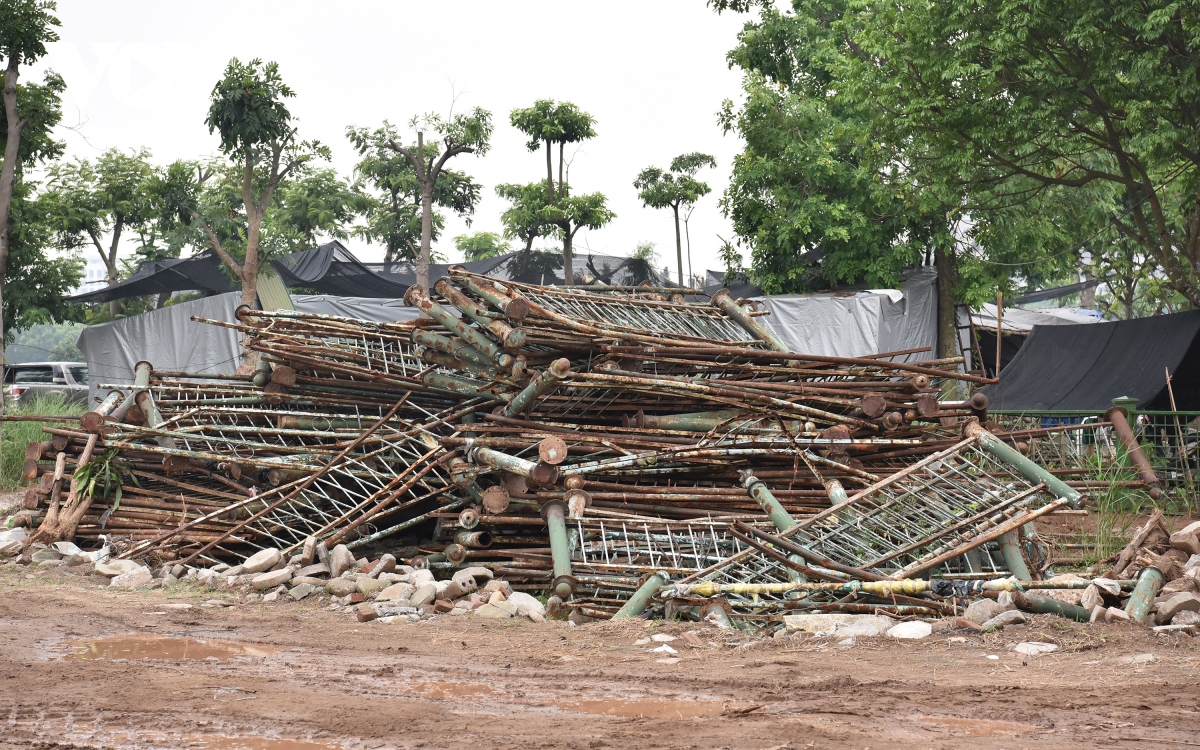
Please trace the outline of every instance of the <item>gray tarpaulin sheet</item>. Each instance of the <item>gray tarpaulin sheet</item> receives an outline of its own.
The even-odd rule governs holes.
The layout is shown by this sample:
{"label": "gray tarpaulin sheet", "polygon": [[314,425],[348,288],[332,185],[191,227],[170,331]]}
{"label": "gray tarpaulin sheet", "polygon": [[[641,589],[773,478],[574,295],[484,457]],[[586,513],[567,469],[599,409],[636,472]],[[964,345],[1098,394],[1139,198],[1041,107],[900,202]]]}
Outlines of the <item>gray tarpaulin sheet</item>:
{"label": "gray tarpaulin sheet", "polygon": [[861,356],[930,346],[931,351],[897,359],[902,361],[934,358],[936,349],[937,319],[936,271],[931,268],[917,270],[908,274],[899,290],[870,290],[848,293],[822,293],[798,295],[782,295],[756,298],[771,314],[759,319],[767,324],[793,352],[833,356]]}
{"label": "gray tarpaulin sheet", "polygon": [[[233,292],[181,303],[135,316],[85,328],[76,342],[88,362],[92,396],[97,396],[97,384],[132,384],[134,368],[140,360],[150,361],[157,370],[227,374],[235,371],[241,359],[239,334],[234,330],[192,321],[191,316],[234,322],[234,311],[240,302],[240,292]],[[399,300],[319,295],[292,295],[293,304],[298,311],[386,322],[415,318],[418,311]]]}

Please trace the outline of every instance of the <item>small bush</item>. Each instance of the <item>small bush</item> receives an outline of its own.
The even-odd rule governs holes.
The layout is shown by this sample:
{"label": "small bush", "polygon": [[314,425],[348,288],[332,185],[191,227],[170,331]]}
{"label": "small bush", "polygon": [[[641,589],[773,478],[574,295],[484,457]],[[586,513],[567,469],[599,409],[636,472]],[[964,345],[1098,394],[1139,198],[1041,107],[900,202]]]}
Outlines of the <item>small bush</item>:
{"label": "small bush", "polygon": [[[0,490],[11,491],[23,486],[22,472],[25,460],[25,448],[29,442],[40,442],[50,437],[42,430],[47,426],[65,426],[62,422],[21,422],[0,422]],[[6,409],[6,414],[37,416],[70,416],[82,414],[85,407],[77,403],[67,403],[62,396],[43,396],[21,402],[17,407]]]}

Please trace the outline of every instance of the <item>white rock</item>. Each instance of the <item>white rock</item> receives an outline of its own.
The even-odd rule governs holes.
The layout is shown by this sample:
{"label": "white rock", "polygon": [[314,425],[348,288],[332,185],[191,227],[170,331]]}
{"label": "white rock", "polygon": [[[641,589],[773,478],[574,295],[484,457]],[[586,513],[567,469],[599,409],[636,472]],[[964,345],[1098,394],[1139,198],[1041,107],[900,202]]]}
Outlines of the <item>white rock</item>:
{"label": "white rock", "polygon": [[84,554],[82,549],[73,543],[68,541],[60,541],[52,544],[51,547],[61,554],[64,557],[79,554]]}
{"label": "white rock", "polygon": [[642,638],[635,641],[634,644],[636,646],[646,646],[653,642],[647,636],[646,638]]}
{"label": "white rock", "polygon": [[94,571],[96,574],[109,577],[114,577],[134,570],[143,566],[131,560],[123,559],[116,559],[101,563],[96,564]]}
{"label": "white rock", "polygon": [[1043,642],[1022,642],[1015,645],[1013,651],[1030,656],[1038,656],[1056,651],[1059,647],[1055,644]]}
{"label": "white rock", "polygon": [[919,639],[927,637],[932,634],[932,627],[930,623],[919,621],[909,621],[900,623],[894,626],[887,631],[887,637],[903,639]]}
{"label": "white rock", "polygon": [[1000,613],[981,624],[982,629],[997,628],[1002,628],[1009,625],[1016,625],[1025,624],[1027,619],[1024,613],[1018,610],[1008,610]]}
{"label": "white rock", "polygon": [[524,592],[515,591],[508,597],[508,601],[516,606],[519,614],[534,619],[539,617],[544,618],[546,610],[543,604],[534,597]]}
{"label": "white rock", "polygon": [[352,552],[343,544],[339,544],[333,548],[329,553],[329,565],[331,578],[335,578],[339,577],[344,573],[356,567],[356,562]]}
{"label": "white rock", "polygon": [[678,639],[676,637],[668,634],[656,633],[651,636],[651,641],[659,643],[669,643]]}
{"label": "white rock", "polygon": [[488,603],[478,608],[473,611],[472,616],[490,619],[506,619],[510,618],[514,615],[499,606]]}
{"label": "white rock", "polygon": [[480,566],[471,566],[455,572],[452,579],[464,587],[468,592],[480,586],[481,580],[485,579],[489,580],[493,578],[494,574],[490,569]]}
{"label": "white rock", "polygon": [[431,583],[426,583],[415,589],[409,598],[411,606],[418,608],[423,605],[433,601],[436,596],[436,587]]}
{"label": "white rock", "polygon": [[280,592],[276,591],[273,591],[263,596],[262,601],[265,602],[273,602],[278,600],[280,596]]}
{"label": "white rock", "polygon": [[895,622],[889,618],[873,615],[839,614],[802,614],[784,616],[785,629],[789,632],[804,632],[830,634],[834,632],[848,636],[874,636],[883,635]]}
{"label": "white rock", "polygon": [[265,572],[270,570],[278,564],[282,557],[280,550],[276,548],[267,548],[257,552],[246,559],[242,566],[243,572],[255,574]]}
{"label": "white rock", "polygon": [[678,651],[669,645],[664,643],[664,644],[650,650],[651,653],[661,653],[674,654]]}
{"label": "white rock", "polygon": [[283,569],[261,573],[253,577],[250,582],[252,587],[260,591],[268,589],[272,589],[287,583],[291,580],[293,571],[289,568],[283,568]]}
{"label": "white rock", "polygon": [[133,588],[148,585],[153,579],[152,573],[145,567],[139,566],[135,569],[118,575],[111,579],[109,586],[119,588]]}
{"label": "white rock", "polygon": [[411,582],[415,585],[419,586],[434,583],[435,577],[431,570],[424,569],[417,570],[414,570],[411,574]]}
{"label": "white rock", "polygon": [[414,585],[407,583],[396,583],[389,586],[378,593],[376,600],[381,601],[409,600],[415,590]]}
{"label": "white rock", "polygon": [[18,555],[22,549],[23,543],[20,541],[10,539],[6,540],[0,541],[0,557],[10,557]]}

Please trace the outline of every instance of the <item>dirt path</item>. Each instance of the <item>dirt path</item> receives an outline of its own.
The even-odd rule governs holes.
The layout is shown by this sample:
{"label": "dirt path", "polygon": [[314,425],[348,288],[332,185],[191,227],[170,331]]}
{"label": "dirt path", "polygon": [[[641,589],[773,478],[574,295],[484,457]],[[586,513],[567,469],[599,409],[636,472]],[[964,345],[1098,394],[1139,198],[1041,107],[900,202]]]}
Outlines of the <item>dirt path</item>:
{"label": "dirt path", "polygon": [[[117,593],[65,573],[4,566],[0,570],[1,748],[205,748],[215,750],[319,750],[323,748],[776,748],[837,748],[1200,747],[1200,641],[1186,636],[1163,637],[1132,626],[1080,626],[1047,616],[1003,633],[950,642],[955,632],[907,642],[871,638],[843,648],[825,639],[752,640],[696,624],[603,623],[571,628],[564,622],[500,622],[448,616],[413,625],[361,624],[316,602],[200,607],[212,593],[188,590]],[[677,656],[651,652],[633,642],[655,632],[681,635],[695,630],[700,646],[676,639]],[[1057,641],[1061,651],[1024,661],[1007,645],[1021,640]],[[115,654],[135,659],[79,658]]]}

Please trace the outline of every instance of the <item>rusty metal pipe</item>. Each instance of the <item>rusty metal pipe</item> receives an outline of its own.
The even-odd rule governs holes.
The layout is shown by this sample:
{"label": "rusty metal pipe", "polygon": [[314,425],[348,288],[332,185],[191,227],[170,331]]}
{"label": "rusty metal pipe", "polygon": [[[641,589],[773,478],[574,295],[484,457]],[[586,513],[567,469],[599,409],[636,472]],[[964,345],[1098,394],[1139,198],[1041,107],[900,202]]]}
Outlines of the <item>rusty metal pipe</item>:
{"label": "rusty metal pipe", "polygon": [[555,389],[558,385],[570,372],[570,361],[564,357],[556,360],[545,370],[530,382],[528,386],[515,396],[509,403],[504,414],[509,417],[515,417],[532,406],[539,399]]}
{"label": "rusty metal pipe", "polygon": [[780,340],[763,325],[756,320],[733,300],[728,289],[722,288],[712,298],[712,303],[724,312],[755,338],[764,342],[773,350],[783,352],[791,351]]}
{"label": "rusty metal pipe", "polygon": [[1111,425],[1113,430],[1119,438],[1126,453],[1137,469],[1139,477],[1149,488],[1152,498],[1161,499],[1164,495],[1159,485],[1159,481],[1150,463],[1143,451],[1128,422],[1128,414],[1124,408],[1114,406],[1106,411],[1104,417]]}

